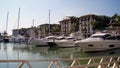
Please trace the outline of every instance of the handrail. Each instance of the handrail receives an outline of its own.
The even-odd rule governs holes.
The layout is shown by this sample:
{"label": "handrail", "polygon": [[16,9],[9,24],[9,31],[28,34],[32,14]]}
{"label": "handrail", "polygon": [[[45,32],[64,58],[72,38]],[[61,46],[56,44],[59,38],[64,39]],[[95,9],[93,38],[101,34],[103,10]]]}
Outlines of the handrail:
{"label": "handrail", "polygon": [[[52,67],[55,63],[57,66],[57,68],[87,68],[91,67],[100,68],[109,68],[110,67],[115,68],[119,68],[120,58],[120,56],[102,56],[100,57],[93,57],[79,58],[62,58],[48,59],[34,59],[28,60],[30,59],[23,60],[19,59],[21,60],[0,60],[0,62],[5,62],[3,63],[8,62],[20,62],[20,65],[19,63],[18,68],[22,68],[25,63],[26,63],[29,68],[33,68],[32,67],[29,62],[42,62],[43,61],[50,62],[50,65],[49,63],[48,68],[52,68]],[[72,61],[71,64],[72,65],[65,66],[61,66],[60,62],[62,62],[63,61]],[[82,61],[87,61],[87,62],[83,64],[83,63],[80,62],[84,62]]]}

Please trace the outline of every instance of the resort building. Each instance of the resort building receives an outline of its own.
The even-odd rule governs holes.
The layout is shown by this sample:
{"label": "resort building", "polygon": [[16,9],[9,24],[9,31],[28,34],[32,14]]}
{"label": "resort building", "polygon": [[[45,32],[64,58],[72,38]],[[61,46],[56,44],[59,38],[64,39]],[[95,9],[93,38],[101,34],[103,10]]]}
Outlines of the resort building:
{"label": "resort building", "polygon": [[79,32],[82,33],[85,38],[89,37],[93,32],[93,29],[91,28],[93,28],[91,24],[90,25],[91,20],[95,19],[94,18],[94,15],[92,14],[88,15],[86,15],[79,17]]}
{"label": "resort building", "polygon": [[60,25],[58,24],[49,24],[51,25],[47,24],[44,24],[40,25],[36,28],[38,28],[39,37],[42,38],[43,38],[50,35],[55,35],[55,36],[60,34]]}
{"label": "resort building", "polygon": [[120,34],[120,24],[118,24],[116,20],[111,20],[108,25],[110,26],[108,27],[106,27],[106,31],[112,33]]}
{"label": "resort building", "polygon": [[16,37],[21,36],[23,36],[27,38],[32,37],[34,37],[35,36],[33,32],[34,32],[32,28],[23,28],[19,29],[13,29],[12,32],[12,36]]}
{"label": "resort building", "polygon": [[26,33],[29,37],[33,37],[34,39],[35,35],[35,30],[34,32],[35,28],[33,27],[29,28],[28,27]]}
{"label": "resort building", "polygon": [[13,29],[12,32],[12,36],[15,36],[16,37],[22,33],[21,29]]}
{"label": "resort building", "polygon": [[78,31],[79,25],[78,26],[79,22],[79,21],[77,17],[71,16],[72,17],[67,17],[64,19],[60,21],[59,22],[61,26],[61,34],[68,35],[71,33],[76,32]]}

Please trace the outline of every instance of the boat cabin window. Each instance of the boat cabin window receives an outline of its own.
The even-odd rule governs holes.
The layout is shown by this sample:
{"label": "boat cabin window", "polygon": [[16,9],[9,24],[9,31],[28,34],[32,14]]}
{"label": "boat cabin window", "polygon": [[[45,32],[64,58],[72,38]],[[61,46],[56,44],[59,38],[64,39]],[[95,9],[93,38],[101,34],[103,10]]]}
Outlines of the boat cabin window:
{"label": "boat cabin window", "polygon": [[70,39],[75,39],[71,37],[69,38],[65,38],[69,40]]}
{"label": "boat cabin window", "polygon": [[104,37],[106,38],[112,36],[110,34],[106,34]]}
{"label": "boat cabin window", "polygon": [[66,38],[56,38],[56,40],[61,40]]}
{"label": "boat cabin window", "polygon": [[110,36],[110,37],[105,38],[108,40],[114,40],[118,37],[114,36]]}
{"label": "boat cabin window", "polygon": [[117,40],[120,40],[120,36],[117,36]]}
{"label": "boat cabin window", "polygon": [[107,35],[97,35],[90,37],[93,38],[100,38],[105,39],[110,36],[112,35],[108,34],[105,34]]}
{"label": "boat cabin window", "polygon": [[100,38],[104,39],[104,36],[100,35],[98,36],[93,36],[90,38]]}

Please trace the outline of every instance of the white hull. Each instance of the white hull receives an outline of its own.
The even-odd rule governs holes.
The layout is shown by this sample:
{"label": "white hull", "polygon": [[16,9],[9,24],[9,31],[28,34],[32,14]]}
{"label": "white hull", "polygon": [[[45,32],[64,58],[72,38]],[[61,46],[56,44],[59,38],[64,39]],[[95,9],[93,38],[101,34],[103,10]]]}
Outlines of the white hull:
{"label": "white hull", "polygon": [[74,47],[78,45],[75,45],[75,41],[69,40],[58,40],[60,41],[55,41],[55,43],[56,43],[58,47],[64,47],[62,48],[70,47]]}
{"label": "white hull", "polygon": [[46,41],[42,39],[31,39],[27,42],[32,45],[43,46],[47,46],[48,45]]}
{"label": "white hull", "polygon": [[101,41],[95,41],[83,42],[79,42],[81,41],[76,42],[76,46],[77,44],[82,50],[86,52],[91,51],[102,51],[111,49],[120,48],[120,41],[116,40],[105,40]]}
{"label": "white hull", "polygon": [[82,50],[86,52],[91,51],[102,51],[111,49],[120,48],[120,36],[118,35],[114,35],[106,33],[97,33],[99,34],[94,34],[89,38],[83,39],[85,40],[76,41],[75,44],[79,46]]}

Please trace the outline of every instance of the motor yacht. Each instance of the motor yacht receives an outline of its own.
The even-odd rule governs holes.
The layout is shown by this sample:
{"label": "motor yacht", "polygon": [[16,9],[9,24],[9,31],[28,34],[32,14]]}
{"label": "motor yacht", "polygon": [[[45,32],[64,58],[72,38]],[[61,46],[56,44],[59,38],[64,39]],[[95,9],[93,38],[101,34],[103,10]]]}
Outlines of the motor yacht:
{"label": "motor yacht", "polygon": [[63,39],[56,41],[55,41],[58,47],[66,48],[71,47],[76,47],[78,45],[75,45],[75,41],[78,40],[84,39],[83,38],[83,36],[79,33],[72,33],[67,37],[66,37]]}
{"label": "motor yacht", "polygon": [[74,47],[78,45],[75,45],[75,39],[72,37],[65,37],[67,38],[60,40],[54,42],[56,43],[58,47],[66,48],[69,47]]}
{"label": "motor yacht", "polygon": [[48,37],[44,37],[46,38],[44,39],[50,47],[52,47],[56,46],[55,40],[56,38],[56,36],[46,36]]}
{"label": "motor yacht", "polygon": [[120,35],[113,34],[109,33],[96,33],[92,35],[88,38],[81,40],[75,42],[75,45],[79,46],[84,52],[88,52],[101,51],[107,50],[111,49],[120,48]]}

